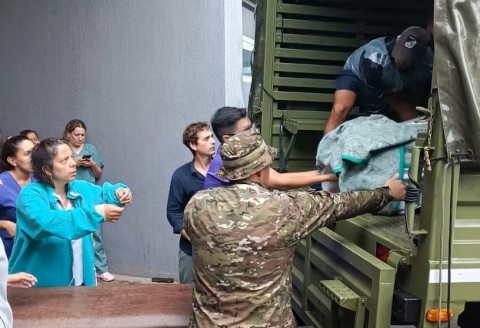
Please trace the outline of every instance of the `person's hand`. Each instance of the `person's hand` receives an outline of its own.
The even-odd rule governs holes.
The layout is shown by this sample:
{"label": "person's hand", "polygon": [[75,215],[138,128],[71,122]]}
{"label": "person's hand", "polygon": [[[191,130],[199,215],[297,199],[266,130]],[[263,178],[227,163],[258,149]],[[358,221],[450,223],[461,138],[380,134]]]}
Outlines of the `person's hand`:
{"label": "person's hand", "polygon": [[80,157],[75,157],[74,159],[76,163],[76,166],[79,167],[84,167],[86,163],[87,160]]}
{"label": "person's hand", "polygon": [[89,159],[82,159],[82,166],[84,167],[88,167],[90,168],[97,164],[92,160],[90,159],[92,158],[87,158]]}
{"label": "person's hand", "polygon": [[16,225],[16,223],[6,220],[4,220],[3,225],[3,227],[11,238],[15,237]]}
{"label": "person's hand", "polygon": [[184,229],[183,228],[180,232],[181,236],[182,236],[189,241],[190,241],[190,238]]}
{"label": "person's hand", "polygon": [[105,221],[113,223],[116,223],[122,214],[124,209],[124,208],[109,204],[99,204],[101,205],[96,205],[95,208],[96,212],[103,217]]}
{"label": "person's hand", "polygon": [[116,195],[118,200],[123,204],[126,205],[130,205],[132,201],[132,194],[130,189],[126,188],[118,188],[116,191]]}
{"label": "person's hand", "polygon": [[389,187],[389,188],[394,199],[395,200],[400,201],[404,199],[406,192],[406,187],[402,180],[398,180],[398,174],[395,174],[392,178],[387,180],[385,184],[385,186]]}
{"label": "person's hand", "polygon": [[24,272],[20,272],[20,273],[11,274],[7,276],[7,283],[8,287],[21,288],[29,288],[34,286],[37,282],[37,281],[36,277],[30,274]]}

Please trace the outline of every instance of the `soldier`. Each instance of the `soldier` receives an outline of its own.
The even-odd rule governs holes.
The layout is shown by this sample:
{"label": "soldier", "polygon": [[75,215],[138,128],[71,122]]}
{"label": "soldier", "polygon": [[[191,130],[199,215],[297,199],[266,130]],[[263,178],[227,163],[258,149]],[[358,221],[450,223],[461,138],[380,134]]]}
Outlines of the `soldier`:
{"label": "soldier", "polygon": [[223,165],[217,175],[232,181],[231,185],[200,191],[192,197],[184,211],[184,225],[193,246],[193,313],[189,327],[296,327],[290,304],[291,278],[291,265],[295,244],[318,228],[339,220],[350,218],[365,213],[378,211],[390,201],[403,199],[406,187],[395,178],[389,179],[383,187],[372,190],[334,194],[324,191],[311,192],[303,191],[284,192],[267,190],[271,162],[275,154],[275,149],[267,146],[259,134],[251,131],[244,131],[230,137],[221,150]]}

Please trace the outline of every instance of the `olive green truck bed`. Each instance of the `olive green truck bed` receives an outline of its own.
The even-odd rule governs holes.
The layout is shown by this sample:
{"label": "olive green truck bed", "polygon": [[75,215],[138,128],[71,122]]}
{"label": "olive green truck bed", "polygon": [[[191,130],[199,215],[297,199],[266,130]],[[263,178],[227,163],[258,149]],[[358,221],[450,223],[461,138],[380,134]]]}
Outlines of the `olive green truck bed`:
{"label": "olive green truck bed", "polygon": [[349,54],[359,46],[376,37],[397,33],[407,26],[420,25],[433,31],[435,42],[435,58],[430,125],[432,138],[419,138],[417,145],[423,161],[425,154],[432,159],[432,170],[426,170],[424,164],[417,165],[423,172],[421,210],[408,222],[403,216],[389,217],[365,215],[317,231],[299,244],[293,262],[293,311],[304,323],[316,327],[355,327],[384,328],[394,324],[410,324],[420,327],[448,327],[447,323],[432,322],[433,309],[453,309],[453,321],[464,327],[480,327],[480,168],[478,155],[480,111],[477,107],[480,91],[478,59],[478,1],[457,2],[446,0],[391,1],[365,0],[259,0],[256,12],[256,39],[253,61],[253,74],[248,113],[269,144],[282,148],[287,171],[314,170],[316,149],[332,105],[335,79]]}

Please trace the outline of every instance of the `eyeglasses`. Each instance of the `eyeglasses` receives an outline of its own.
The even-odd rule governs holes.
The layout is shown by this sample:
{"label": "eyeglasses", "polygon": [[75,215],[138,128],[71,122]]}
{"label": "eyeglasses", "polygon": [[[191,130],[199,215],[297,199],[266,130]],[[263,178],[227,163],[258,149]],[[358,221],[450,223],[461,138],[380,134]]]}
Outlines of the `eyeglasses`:
{"label": "eyeglasses", "polygon": [[226,134],[224,135],[231,136],[232,136],[238,133],[250,130],[252,130],[253,126],[253,123],[250,123],[248,126],[241,130],[235,132],[235,133]]}

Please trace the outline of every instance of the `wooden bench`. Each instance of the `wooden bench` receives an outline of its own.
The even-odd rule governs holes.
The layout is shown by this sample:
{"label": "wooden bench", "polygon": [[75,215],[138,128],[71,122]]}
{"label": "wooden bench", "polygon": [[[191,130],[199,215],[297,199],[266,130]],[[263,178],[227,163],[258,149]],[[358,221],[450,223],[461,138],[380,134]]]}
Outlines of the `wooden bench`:
{"label": "wooden bench", "polygon": [[147,284],[125,285],[119,284],[117,285],[101,285],[95,288],[85,287],[55,288],[8,289],[8,298],[14,314],[14,327],[70,327],[114,327],[118,328],[137,327],[187,327],[191,311],[191,304],[192,290],[191,285],[169,284]]}

